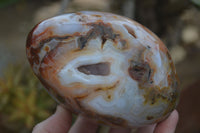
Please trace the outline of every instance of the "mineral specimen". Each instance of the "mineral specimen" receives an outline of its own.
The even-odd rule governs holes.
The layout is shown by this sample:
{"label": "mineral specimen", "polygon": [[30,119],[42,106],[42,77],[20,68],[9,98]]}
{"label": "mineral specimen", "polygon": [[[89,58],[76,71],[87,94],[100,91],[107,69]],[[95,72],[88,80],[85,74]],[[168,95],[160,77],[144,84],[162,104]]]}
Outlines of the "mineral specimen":
{"label": "mineral specimen", "polygon": [[114,126],[127,127],[139,127],[158,122],[167,117],[170,113],[176,107],[179,95],[179,91],[177,78],[175,68],[169,53],[167,49],[160,39],[145,27],[138,23],[130,19],[110,13],[94,12],[84,11],[82,12],[72,13],[54,17],[43,21],[35,26],[28,36],[26,48],[28,59],[34,72],[41,82],[49,92],[57,101],[68,109],[74,112]]}

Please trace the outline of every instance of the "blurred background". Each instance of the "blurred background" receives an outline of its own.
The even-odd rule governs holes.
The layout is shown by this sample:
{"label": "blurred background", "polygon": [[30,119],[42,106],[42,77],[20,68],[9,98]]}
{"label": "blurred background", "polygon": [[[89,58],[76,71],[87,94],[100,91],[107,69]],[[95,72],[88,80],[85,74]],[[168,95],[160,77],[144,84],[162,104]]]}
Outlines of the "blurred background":
{"label": "blurred background", "polygon": [[[30,132],[35,124],[45,119],[55,111],[56,104],[47,93],[33,74],[27,61],[25,51],[26,37],[35,24],[47,18],[60,14],[84,10],[90,10],[110,12],[126,16],[139,22],[147,27],[159,36],[167,46],[170,52],[176,66],[177,72],[181,82],[181,86],[182,91],[181,95],[180,102],[177,108],[180,114],[180,119],[177,128],[176,133],[200,133],[200,0],[133,0],[0,0],[0,133],[26,133]],[[99,133],[105,132],[106,128],[102,128]]]}

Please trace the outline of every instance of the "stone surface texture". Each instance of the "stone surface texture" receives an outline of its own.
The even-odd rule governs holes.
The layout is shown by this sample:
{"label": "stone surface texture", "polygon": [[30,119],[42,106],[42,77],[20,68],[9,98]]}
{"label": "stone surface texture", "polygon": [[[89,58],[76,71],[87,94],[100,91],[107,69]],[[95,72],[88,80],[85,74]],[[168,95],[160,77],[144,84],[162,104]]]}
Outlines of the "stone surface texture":
{"label": "stone surface texture", "polygon": [[167,49],[160,39],[145,27],[130,19],[120,16],[108,13],[83,11],[81,12],[66,14],[48,19],[41,22],[35,26],[28,36],[26,48],[28,59],[35,74],[53,97],[71,111],[90,117],[104,123],[115,126],[130,127],[139,127],[158,122],[166,118],[169,114],[176,106],[178,102],[179,92],[178,81],[174,65]]}

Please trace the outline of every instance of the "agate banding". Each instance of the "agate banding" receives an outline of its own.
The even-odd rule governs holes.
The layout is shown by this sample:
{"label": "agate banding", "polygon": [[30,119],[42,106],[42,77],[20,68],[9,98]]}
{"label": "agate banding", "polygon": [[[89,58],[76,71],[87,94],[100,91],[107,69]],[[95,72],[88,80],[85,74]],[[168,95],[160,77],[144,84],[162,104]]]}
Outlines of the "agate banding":
{"label": "agate banding", "polygon": [[169,53],[167,49],[160,39],[145,27],[138,23],[130,19],[110,13],[94,12],[83,11],[82,12],[66,14],[45,20],[35,26],[28,36],[26,48],[28,59],[34,72],[41,82],[56,100],[74,113],[78,113],[96,120],[113,126],[128,127],[139,127],[158,122],[167,117],[176,107],[179,95],[178,83],[175,68]]}

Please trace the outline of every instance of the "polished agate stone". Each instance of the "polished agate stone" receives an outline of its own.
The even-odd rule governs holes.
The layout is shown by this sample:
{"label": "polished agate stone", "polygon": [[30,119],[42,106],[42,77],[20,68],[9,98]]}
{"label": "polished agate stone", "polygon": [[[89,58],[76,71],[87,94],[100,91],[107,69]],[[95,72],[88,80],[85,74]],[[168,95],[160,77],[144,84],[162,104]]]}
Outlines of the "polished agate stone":
{"label": "polished agate stone", "polygon": [[35,26],[28,36],[26,48],[27,56],[31,66],[34,72],[41,82],[52,96],[61,104],[72,112],[86,116],[109,125],[120,127],[139,127],[158,122],[166,118],[176,107],[179,95],[178,83],[175,68],[169,53],[167,49],[160,39],[145,27],[138,23],[130,19],[110,13],[94,12],[83,11],[83,12],[72,13],[54,17],[43,21]]}

